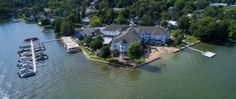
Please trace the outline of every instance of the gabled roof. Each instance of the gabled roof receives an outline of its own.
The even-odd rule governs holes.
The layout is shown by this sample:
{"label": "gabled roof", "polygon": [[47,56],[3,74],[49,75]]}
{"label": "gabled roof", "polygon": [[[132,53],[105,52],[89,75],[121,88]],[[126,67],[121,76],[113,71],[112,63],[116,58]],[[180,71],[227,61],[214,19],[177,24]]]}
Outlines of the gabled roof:
{"label": "gabled roof", "polygon": [[122,25],[112,24],[103,29],[103,31],[120,31],[120,32],[129,27],[129,25]]}
{"label": "gabled roof", "polygon": [[125,31],[124,31],[119,35],[113,39],[113,42],[130,43],[128,44],[135,42],[139,42],[140,39],[141,41],[141,39],[140,35],[138,31],[139,31],[139,29],[135,27],[130,27]]}
{"label": "gabled roof", "polygon": [[159,35],[166,35],[164,34],[168,33],[168,29],[157,26],[151,26],[153,27],[149,26],[138,26],[139,30],[140,28],[139,32],[143,32],[148,33]]}
{"label": "gabled roof", "polygon": [[82,31],[80,31],[84,34],[89,35],[93,35],[93,33],[100,33],[100,30],[95,28],[86,28]]}

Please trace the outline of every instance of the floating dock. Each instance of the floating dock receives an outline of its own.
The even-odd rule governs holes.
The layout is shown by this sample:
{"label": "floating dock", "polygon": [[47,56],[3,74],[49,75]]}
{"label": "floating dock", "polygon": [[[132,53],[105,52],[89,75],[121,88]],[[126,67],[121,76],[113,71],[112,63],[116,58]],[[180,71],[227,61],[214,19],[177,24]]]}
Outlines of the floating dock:
{"label": "floating dock", "polygon": [[202,55],[210,58],[215,56],[216,54],[212,52],[206,51],[207,52],[203,52]]}
{"label": "floating dock", "polygon": [[188,48],[195,51],[199,52],[204,56],[211,58],[215,56],[217,54],[209,51],[207,51],[205,52],[195,48],[193,48],[189,46],[186,47]]}
{"label": "floating dock", "polygon": [[30,42],[31,46],[32,59],[33,65],[33,71],[35,74],[37,70],[36,69],[36,63],[35,59],[34,46],[32,39]]}

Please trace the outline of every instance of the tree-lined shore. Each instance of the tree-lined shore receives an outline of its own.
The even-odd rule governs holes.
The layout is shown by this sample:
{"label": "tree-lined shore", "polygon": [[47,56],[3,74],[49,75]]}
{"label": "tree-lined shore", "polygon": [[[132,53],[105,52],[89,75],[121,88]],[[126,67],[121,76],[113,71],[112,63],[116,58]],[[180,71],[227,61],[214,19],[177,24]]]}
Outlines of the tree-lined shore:
{"label": "tree-lined shore", "polygon": [[[113,23],[118,24],[128,24],[131,20],[135,22],[135,24],[147,26],[161,25],[163,27],[168,27],[167,21],[171,20],[178,22],[178,26],[170,29],[181,31],[176,35],[191,35],[196,37],[202,41],[207,42],[221,42],[229,38],[235,39],[236,35],[236,20],[236,10],[235,6],[229,6],[230,5],[234,5],[236,2],[235,0],[0,0],[0,18],[5,19],[15,17],[28,18],[32,16],[36,16],[37,21],[47,22],[42,18],[52,17],[56,20],[50,24],[55,28],[55,32],[59,33],[59,35],[73,35],[74,29],[76,27],[81,27],[82,22],[81,22],[83,18],[88,17],[91,19],[89,25],[93,27],[102,26]],[[223,3],[229,5],[227,6],[210,6],[211,3]],[[176,36],[180,38],[182,36]],[[88,10],[91,11],[89,14]],[[63,33],[66,32],[67,34]]]}

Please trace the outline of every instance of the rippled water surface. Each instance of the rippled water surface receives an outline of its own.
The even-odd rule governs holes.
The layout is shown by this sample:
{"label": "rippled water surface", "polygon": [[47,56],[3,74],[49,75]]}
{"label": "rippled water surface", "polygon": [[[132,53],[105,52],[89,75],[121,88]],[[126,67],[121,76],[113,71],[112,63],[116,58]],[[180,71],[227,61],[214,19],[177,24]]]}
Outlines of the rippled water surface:
{"label": "rippled water surface", "polygon": [[48,32],[44,33],[42,28],[34,24],[27,24],[23,22],[17,23],[1,23],[0,28],[0,84],[0,98],[21,99],[99,99],[236,99],[236,49],[235,44],[225,45],[217,45],[200,44],[195,47],[204,50],[209,50],[217,53],[217,56],[211,59],[201,56],[200,53],[192,51],[187,49],[181,52],[171,55],[141,68],[133,70],[131,69],[114,67],[100,63],[93,62],[86,59],[82,53],[70,55],[66,53],[61,43],[59,42],[52,42],[45,44],[49,58],[46,62],[47,65],[38,67],[36,76],[25,79],[20,79],[17,75],[18,69],[16,66],[18,58],[17,51],[19,50],[18,46],[22,43],[23,39],[29,37],[39,37],[41,41],[53,39],[55,38],[54,32]]}

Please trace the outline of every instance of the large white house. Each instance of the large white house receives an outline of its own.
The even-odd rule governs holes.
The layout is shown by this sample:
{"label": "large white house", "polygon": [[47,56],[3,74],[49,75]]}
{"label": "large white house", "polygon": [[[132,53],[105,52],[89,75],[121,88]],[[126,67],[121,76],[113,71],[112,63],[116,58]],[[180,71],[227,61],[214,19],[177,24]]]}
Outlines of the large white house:
{"label": "large white house", "polygon": [[116,50],[116,49],[120,51],[121,55],[125,55],[127,50],[128,46],[133,43],[136,42],[144,44],[157,45],[162,45],[166,44],[167,40],[168,42],[170,38],[170,34],[168,30],[168,29],[160,27],[148,26],[135,26],[123,25],[121,29],[114,28],[114,31],[118,30],[122,30],[123,31],[115,32],[111,32],[109,33],[113,33],[114,38],[112,39],[111,50]]}

